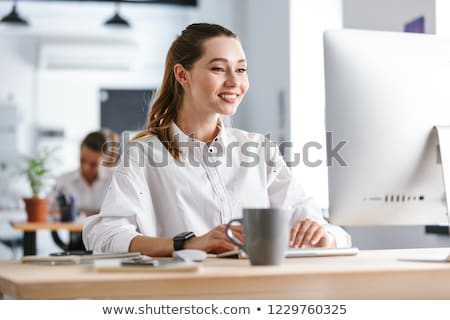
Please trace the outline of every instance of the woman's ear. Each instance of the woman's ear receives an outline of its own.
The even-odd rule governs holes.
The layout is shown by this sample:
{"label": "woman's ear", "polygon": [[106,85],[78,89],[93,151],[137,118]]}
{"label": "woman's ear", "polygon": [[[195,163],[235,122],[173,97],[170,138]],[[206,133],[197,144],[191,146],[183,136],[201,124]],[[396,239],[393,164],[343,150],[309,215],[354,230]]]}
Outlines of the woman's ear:
{"label": "woman's ear", "polygon": [[173,72],[174,70],[174,75],[176,79],[180,84],[180,85],[184,87],[184,85],[188,82],[187,73],[186,69],[180,64],[176,64],[174,67]]}

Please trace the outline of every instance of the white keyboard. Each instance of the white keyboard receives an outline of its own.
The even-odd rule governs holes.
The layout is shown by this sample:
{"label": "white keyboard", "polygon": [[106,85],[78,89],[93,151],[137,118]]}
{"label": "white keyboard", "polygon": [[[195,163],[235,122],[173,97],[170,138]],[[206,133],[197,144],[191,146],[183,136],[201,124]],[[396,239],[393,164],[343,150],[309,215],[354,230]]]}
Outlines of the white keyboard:
{"label": "white keyboard", "polygon": [[[351,248],[289,248],[286,252],[286,258],[309,257],[334,256],[349,256],[358,255],[359,249],[355,247]],[[240,250],[235,251],[231,251],[216,255],[217,258],[247,258],[246,253]]]}
{"label": "white keyboard", "polygon": [[286,253],[286,257],[309,257],[330,256],[347,256],[358,255],[359,249],[355,247],[351,248],[289,248]]}

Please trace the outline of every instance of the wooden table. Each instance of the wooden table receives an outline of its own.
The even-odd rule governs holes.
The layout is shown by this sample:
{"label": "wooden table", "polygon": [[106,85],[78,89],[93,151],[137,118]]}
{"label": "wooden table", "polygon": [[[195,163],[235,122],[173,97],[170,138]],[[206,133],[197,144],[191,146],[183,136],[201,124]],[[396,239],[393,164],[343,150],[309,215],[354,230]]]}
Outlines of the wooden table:
{"label": "wooden table", "polygon": [[51,230],[52,237],[56,244],[63,249],[69,249],[70,244],[64,244],[59,237],[57,233],[58,230],[67,230],[71,231],[71,239],[75,237],[79,237],[79,234],[82,230],[83,224],[79,223],[63,222],[11,222],[11,224],[15,229],[24,231],[23,243],[24,255],[36,255],[36,231],[43,230]]}
{"label": "wooden table", "polygon": [[450,299],[450,263],[430,263],[401,261],[397,258],[427,254],[446,256],[450,249],[412,249],[407,250],[384,250],[362,251],[356,256],[342,257],[288,258],[279,266],[250,266],[249,260],[238,260],[209,258],[201,264],[197,272],[173,272],[99,273],[95,271],[92,265],[73,265],[57,266],[22,264],[18,261],[0,261],[0,292],[10,297],[21,299],[77,299],[81,298],[142,299]]}

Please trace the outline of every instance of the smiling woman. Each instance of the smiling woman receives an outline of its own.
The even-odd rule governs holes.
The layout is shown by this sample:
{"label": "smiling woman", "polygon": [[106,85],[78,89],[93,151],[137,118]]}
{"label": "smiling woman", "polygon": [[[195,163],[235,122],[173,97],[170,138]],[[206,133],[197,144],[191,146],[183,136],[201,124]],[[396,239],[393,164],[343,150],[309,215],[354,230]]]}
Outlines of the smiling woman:
{"label": "smiling woman", "polygon": [[[241,217],[243,208],[257,207],[289,208],[291,216],[290,242],[285,246],[300,247],[346,247],[351,245],[349,236],[340,228],[326,223],[320,209],[295,180],[275,146],[263,135],[226,127],[221,118],[234,114],[248,89],[247,60],[238,37],[231,31],[217,24],[197,23],[188,26],[172,44],[166,56],[165,70],[161,87],[148,115],[146,129],[139,134],[121,157],[121,164],[116,168],[112,182],[99,215],[88,218],[84,226],[83,237],[88,249],[98,252],[113,252],[134,251],[153,256],[171,256],[174,250],[187,249],[198,249],[212,253],[220,253],[237,249],[225,235],[225,225],[232,219]],[[243,231],[240,226],[230,226],[237,240],[243,241]]]}

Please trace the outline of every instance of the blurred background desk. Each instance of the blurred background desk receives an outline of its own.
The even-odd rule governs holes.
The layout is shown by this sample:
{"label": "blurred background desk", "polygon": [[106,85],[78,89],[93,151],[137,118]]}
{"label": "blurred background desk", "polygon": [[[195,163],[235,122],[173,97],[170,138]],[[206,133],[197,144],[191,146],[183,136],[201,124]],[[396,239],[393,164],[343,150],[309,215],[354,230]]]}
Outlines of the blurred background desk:
{"label": "blurred background desk", "polygon": [[[77,245],[83,227],[83,223],[55,222],[47,222],[43,223],[37,222],[11,222],[12,228],[23,231],[23,249],[24,255],[36,255],[36,232],[40,230],[50,230],[54,241],[62,250],[75,249],[79,249],[72,247]],[[70,238],[69,243],[65,243],[59,238],[58,234],[58,230],[70,230]]]}
{"label": "blurred background desk", "polygon": [[245,259],[240,260],[209,258],[200,264],[197,272],[95,272],[93,265],[45,265],[23,264],[19,261],[0,261],[0,291],[6,298],[29,299],[82,299],[86,298],[109,299],[297,299],[450,299],[450,263],[431,263],[400,261],[400,257],[416,257],[420,255],[448,256],[449,248],[439,249],[363,250],[356,256],[340,257],[288,258],[280,266],[250,266],[249,261]]}
{"label": "blurred background desk", "polygon": [[0,260],[5,259],[9,259],[18,258],[22,255],[21,248],[22,250],[23,234],[20,230],[13,229],[11,222],[22,221],[27,219],[26,214],[24,210],[16,209],[0,209]]}

